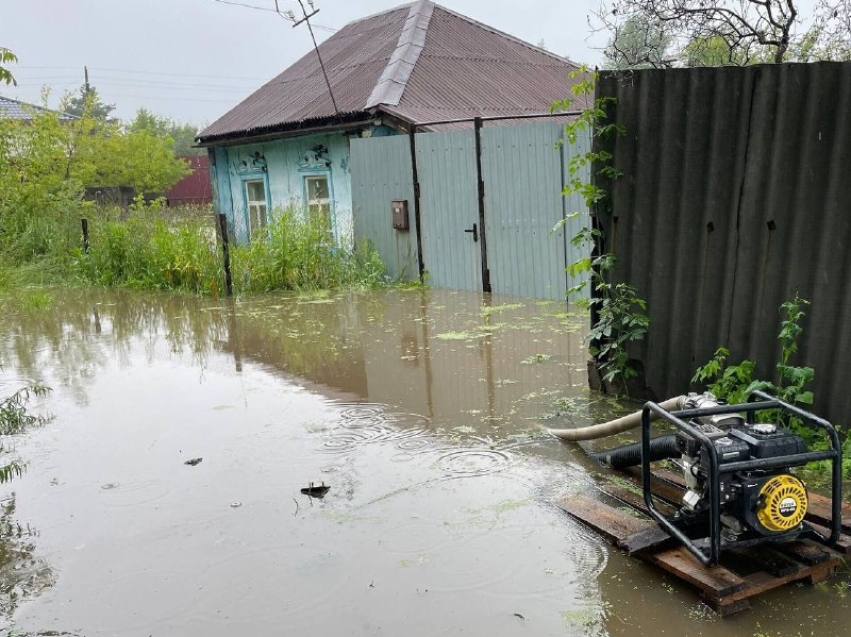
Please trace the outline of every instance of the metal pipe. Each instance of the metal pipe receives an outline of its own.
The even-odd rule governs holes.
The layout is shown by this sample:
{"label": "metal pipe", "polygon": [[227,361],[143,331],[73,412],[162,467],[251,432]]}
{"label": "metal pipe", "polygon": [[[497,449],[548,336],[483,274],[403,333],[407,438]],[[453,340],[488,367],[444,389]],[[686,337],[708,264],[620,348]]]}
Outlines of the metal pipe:
{"label": "metal pipe", "polygon": [[[597,439],[617,434],[641,426],[642,422],[642,410],[602,424],[579,428],[567,429],[548,429],[549,433],[563,440],[574,441]],[[686,396],[677,396],[658,404],[666,411],[673,411],[681,408],[685,400]],[[658,414],[654,413],[650,415],[654,420],[659,418]]]}

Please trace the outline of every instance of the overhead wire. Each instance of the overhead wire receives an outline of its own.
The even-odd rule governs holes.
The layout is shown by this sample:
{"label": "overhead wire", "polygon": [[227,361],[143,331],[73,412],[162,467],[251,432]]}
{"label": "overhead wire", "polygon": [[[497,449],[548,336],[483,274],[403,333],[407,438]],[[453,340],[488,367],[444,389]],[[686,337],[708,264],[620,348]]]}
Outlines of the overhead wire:
{"label": "overhead wire", "polygon": [[[256,5],[243,3],[232,0],[211,0],[213,1],[222,4],[252,9],[255,10],[281,14],[276,9],[258,6]],[[337,29],[323,25],[313,24],[312,26],[317,29],[330,32],[336,32]]]}

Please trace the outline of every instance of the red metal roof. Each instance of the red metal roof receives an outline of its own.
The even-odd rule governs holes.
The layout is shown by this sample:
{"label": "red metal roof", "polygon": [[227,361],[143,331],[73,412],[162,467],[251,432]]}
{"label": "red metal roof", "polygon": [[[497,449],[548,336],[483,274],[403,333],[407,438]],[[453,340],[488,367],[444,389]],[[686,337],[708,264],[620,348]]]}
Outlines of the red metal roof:
{"label": "red metal roof", "polygon": [[191,165],[192,172],[175,184],[165,195],[170,206],[181,205],[204,205],[212,202],[212,190],[207,155],[180,157]]}
{"label": "red metal roof", "polygon": [[546,113],[553,102],[571,96],[569,73],[578,67],[569,61],[425,0],[350,23],[318,47],[340,112],[336,115],[314,50],[306,55],[203,131],[198,138],[207,144],[222,139],[265,134],[308,125],[331,125],[368,118],[375,112],[386,112],[412,123],[477,116]]}

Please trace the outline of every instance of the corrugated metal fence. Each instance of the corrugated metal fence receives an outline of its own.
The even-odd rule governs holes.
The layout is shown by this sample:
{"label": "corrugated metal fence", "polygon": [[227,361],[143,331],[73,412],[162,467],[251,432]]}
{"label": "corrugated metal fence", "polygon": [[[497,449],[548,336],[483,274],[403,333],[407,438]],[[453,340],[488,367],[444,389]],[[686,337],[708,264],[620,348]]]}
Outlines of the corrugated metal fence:
{"label": "corrugated metal fence", "polygon": [[610,190],[611,211],[601,219],[611,239],[608,248],[618,256],[617,278],[635,285],[648,303],[652,322],[649,337],[639,354],[644,363],[649,387],[661,398],[684,391],[694,371],[721,345],[729,348],[735,361],[746,357],[757,362],[759,377],[773,378],[779,354],[780,304],[798,295],[810,301],[800,350],[791,363],[815,367],[816,411],[840,423],[849,421],[851,402],[849,353],[851,349],[851,249],[851,63],[820,63],[709,69],[653,70],[602,73],[597,86],[598,95],[617,98],[609,114],[626,128],[626,135],[603,143],[624,176],[603,186]]}
{"label": "corrugated metal fence", "polygon": [[[566,266],[584,256],[582,251],[570,245],[569,240],[582,224],[588,225],[588,212],[579,196],[563,197],[561,192],[568,178],[567,168],[571,155],[587,152],[588,140],[580,140],[574,147],[559,144],[565,128],[560,123],[527,123],[518,125],[486,127],[481,131],[481,153],[487,261],[492,292],[538,298],[565,299],[567,288],[576,283],[567,276]],[[475,136],[473,129],[417,133],[415,147],[420,198],[423,263],[429,285],[438,288],[483,290],[481,257],[482,231],[478,207]],[[410,138],[400,136],[351,140],[351,162],[355,239],[368,238],[383,258],[391,276],[411,280],[418,277],[414,196]],[[410,232],[391,229],[391,200],[408,200],[411,219]],[[553,231],[554,226],[563,219],[568,219],[566,227]]]}

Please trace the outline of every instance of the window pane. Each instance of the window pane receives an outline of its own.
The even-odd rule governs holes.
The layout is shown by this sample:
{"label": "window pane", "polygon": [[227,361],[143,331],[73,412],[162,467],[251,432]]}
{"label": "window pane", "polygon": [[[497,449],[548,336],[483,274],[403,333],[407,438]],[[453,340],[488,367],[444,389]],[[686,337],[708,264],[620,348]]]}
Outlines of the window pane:
{"label": "window pane", "polygon": [[247,181],[246,186],[247,200],[251,203],[263,203],[265,206],[266,199],[264,181]]}
{"label": "window pane", "polygon": [[265,203],[261,204],[249,204],[248,208],[249,210],[249,222],[250,226],[249,231],[253,232],[261,228],[266,226],[267,221],[266,217],[267,209]]}
{"label": "window pane", "polygon": [[318,224],[321,229],[330,233],[332,229],[330,209],[330,204],[325,203],[323,204],[312,204],[308,206],[309,216],[312,223]]}
{"label": "window pane", "polygon": [[307,179],[308,200],[325,199],[329,199],[329,189],[327,177],[311,177]]}

